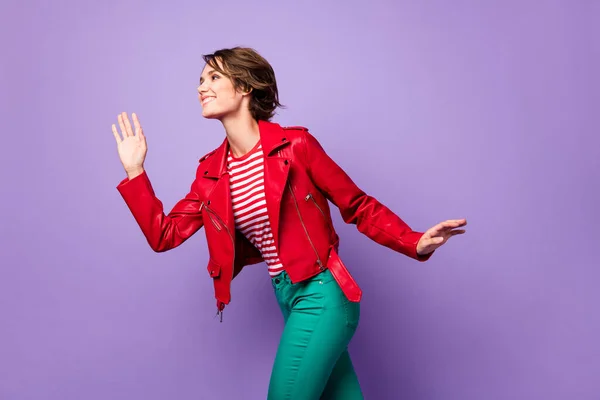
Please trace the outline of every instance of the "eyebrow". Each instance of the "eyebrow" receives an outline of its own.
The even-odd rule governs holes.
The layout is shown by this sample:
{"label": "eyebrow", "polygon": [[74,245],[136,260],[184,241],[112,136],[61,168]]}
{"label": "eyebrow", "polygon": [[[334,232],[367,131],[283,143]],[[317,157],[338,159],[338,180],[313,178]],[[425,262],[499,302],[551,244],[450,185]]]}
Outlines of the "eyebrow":
{"label": "eyebrow", "polygon": [[[206,74],[210,76],[211,75],[214,73],[218,73],[219,72],[213,69],[209,70]],[[199,81],[200,85],[203,81],[203,79],[201,76]]]}

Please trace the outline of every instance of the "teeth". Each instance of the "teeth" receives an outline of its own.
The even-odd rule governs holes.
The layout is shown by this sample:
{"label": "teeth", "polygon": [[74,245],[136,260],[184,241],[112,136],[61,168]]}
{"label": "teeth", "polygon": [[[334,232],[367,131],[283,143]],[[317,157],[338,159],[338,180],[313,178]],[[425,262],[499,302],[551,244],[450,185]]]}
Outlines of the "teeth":
{"label": "teeth", "polygon": [[211,101],[214,100],[214,97],[209,97],[205,99],[202,103],[202,104],[206,104]]}

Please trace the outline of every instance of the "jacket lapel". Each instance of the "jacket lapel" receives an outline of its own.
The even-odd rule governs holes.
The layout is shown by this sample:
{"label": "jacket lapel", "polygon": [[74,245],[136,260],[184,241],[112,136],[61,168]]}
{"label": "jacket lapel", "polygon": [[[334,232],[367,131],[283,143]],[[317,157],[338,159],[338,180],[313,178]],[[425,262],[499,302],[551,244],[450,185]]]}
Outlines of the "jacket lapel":
{"label": "jacket lapel", "polygon": [[287,182],[291,161],[288,159],[279,155],[277,151],[290,143],[285,134],[285,130],[277,124],[264,121],[259,121],[259,125],[262,147],[264,155],[264,177],[265,199],[276,248],[279,249],[279,222],[282,196]]}
{"label": "jacket lapel", "polygon": [[220,217],[228,228],[233,238],[235,238],[235,229],[229,183],[226,164],[227,156],[229,149],[229,144],[226,137],[221,145],[215,151],[207,164],[203,177],[215,182],[213,188],[209,190],[206,201],[206,205]]}

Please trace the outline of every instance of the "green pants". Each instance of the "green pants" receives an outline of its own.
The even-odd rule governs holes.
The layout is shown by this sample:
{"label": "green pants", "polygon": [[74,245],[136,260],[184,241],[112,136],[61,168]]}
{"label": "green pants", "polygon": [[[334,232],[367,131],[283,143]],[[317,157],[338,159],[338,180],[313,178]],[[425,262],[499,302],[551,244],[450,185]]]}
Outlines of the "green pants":
{"label": "green pants", "polygon": [[317,400],[321,399],[334,400],[363,400],[363,396],[347,348],[348,344],[353,336],[358,324],[360,315],[360,304],[348,301],[328,269],[310,279],[293,284],[285,271],[272,279],[274,290],[284,317],[285,325],[274,363],[269,387],[268,400]]}

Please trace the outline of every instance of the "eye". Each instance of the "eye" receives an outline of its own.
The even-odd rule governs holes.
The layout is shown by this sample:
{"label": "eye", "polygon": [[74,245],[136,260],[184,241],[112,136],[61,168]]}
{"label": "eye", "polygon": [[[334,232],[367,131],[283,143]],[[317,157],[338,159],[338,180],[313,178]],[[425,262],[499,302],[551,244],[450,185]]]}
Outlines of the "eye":
{"label": "eye", "polygon": [[219,75],[215,74],[214,73],[211,77],[214,81],[216,77],[217,79],[220,78]]}

